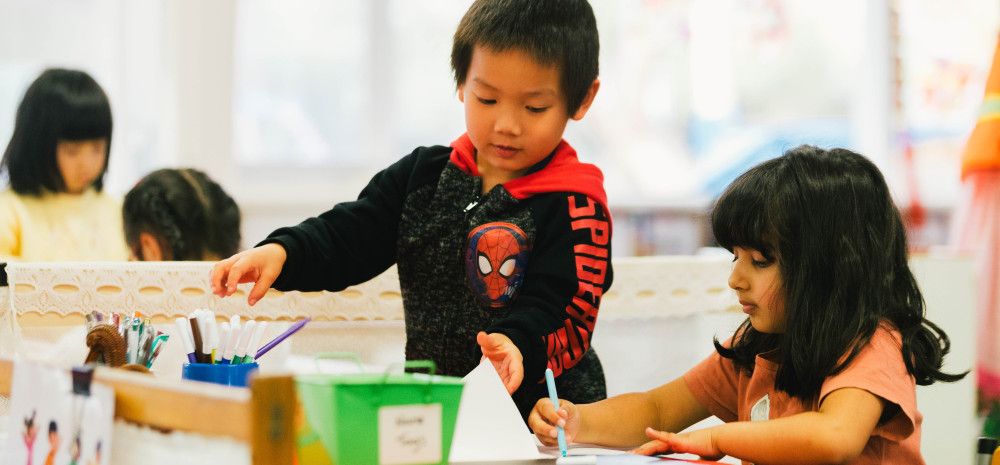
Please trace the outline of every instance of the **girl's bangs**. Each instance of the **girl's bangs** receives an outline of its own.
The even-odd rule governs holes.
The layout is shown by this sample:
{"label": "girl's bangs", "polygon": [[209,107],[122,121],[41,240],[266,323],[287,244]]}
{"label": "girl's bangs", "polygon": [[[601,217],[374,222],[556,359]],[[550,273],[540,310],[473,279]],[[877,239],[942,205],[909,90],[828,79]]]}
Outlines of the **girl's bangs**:
{"label": "girl's bangs", "polygon": [[730,251],[735,247],[743,247],[757,250],[768,257],[772,257],[775,250],[775,234],[773,219],[768,216],[767,194],[773,190],[764,186],[765,182],[754,175],[760,171],[752,169],[736,179],[717,200],[711,213],[711,228],[718,245]]}
{"label": "girl's bangs", "polygon": [[110,139],[112,131],[112,118],[109,104],[103,95],[89,95],[74,102],[69,102],[61,119],[61,123],[57,135],[58,139],[67,140]]}

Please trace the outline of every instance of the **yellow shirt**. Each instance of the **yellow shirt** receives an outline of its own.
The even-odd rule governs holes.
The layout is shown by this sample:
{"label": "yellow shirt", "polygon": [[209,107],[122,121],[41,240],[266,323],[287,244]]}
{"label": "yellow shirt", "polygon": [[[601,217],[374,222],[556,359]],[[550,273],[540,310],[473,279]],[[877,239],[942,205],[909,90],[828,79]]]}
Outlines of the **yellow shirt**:
{"label": "yellow shirt", "polygon": [[0,192],[0,260],[41,261],[104,261],[127,260],[129,256],[123,233],[121,203],[117,200],[92,188],[79,195],[60,193],[46,193],[39,197],[19,195],[9,189]]}

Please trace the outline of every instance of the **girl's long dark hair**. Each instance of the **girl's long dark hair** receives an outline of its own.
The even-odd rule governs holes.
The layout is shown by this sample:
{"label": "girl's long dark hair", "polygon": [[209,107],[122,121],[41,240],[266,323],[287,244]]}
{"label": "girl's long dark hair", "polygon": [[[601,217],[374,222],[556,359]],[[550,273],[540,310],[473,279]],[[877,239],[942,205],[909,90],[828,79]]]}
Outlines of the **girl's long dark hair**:
{"label": "girl's long dark hair", "polygon": [[107,140],[104,169],[93,183],[95,190],[102,191],[103,179],[108,167],[113,127],[110,103],[104,91],[90,75],[82,71],[56,68],[44,71],[28,88],[18,108],[13,132],[0,164],[0,172],[6,172],[11,187],[17,194],[38,196],[45,192],[61,192],[65,190],[65,184],[59,171],[56,153],[57,142],[64,140],[72,141],[103,138]]}
{"label": "girl's long dark hair", "polygon": [[802,145],[747,171],[731,183],[716,203],[711,214],[712,230],[719,244],[729,250],[737,246],[756,249],[779,262],[784,286],[786,329],[784,334],[767,334],[756,331],[747,318],[735,332],[730,349],[715,341],[716,350],[746,372],[752,372],[757,354],[777,349],[781,362],[776,375],[776,388],[801,399],[815,399],[825,378],[844,369],[865,346],[881,322],[888,321],[901,332],[903,357],[907,368],[920,385],[961,379],[967,373],[949,374],[941,371],[944,356],[949,352],[950,342],[945,332],[925,318],[924,300],[908,265],[905,229],[878,167],[862,156],[845,149],[826,150]]}

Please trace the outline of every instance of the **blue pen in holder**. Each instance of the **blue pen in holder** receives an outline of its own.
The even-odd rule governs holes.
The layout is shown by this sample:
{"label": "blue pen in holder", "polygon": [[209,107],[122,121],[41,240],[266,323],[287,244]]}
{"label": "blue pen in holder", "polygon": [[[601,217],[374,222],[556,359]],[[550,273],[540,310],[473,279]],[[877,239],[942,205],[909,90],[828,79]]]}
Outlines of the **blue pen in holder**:
{"label": "blue pen in holder", "polygon": [[251,373],[259,368],[258,363],[230,364],[183,363],[182,378],[190,380],[200,381],[232,386],[245,387],[248,385],[248,380]]}

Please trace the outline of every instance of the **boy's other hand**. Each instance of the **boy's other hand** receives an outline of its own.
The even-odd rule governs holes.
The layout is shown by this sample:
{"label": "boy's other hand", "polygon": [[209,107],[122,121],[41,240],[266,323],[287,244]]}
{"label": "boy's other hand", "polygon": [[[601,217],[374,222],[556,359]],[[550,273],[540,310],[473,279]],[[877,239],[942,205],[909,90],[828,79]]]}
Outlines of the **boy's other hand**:
{"label": "boy's other hand", "polygon": [[280,273],[287,256],[285,249],[280,245],[272,243],[241,252],[216,263],[211,272],[210,278],[213,293],[221,297],[232,295],[236,290],[236,284],[251,282],[255,283],[248,297],[248,304],[252,306],[263,297]]}
{"label": "boy's other hand", "polygon": [[480,331],[477,335],[477,342],[480,346],[484,357],[489,359],[500,376],[508,393],[513,393],[520,385],[524,377],[523,359],[522,354],[510,338],[501,333],[488,333]]}
{"label": "boy's other hand", "polygon": [[546,397],[538,401],[529,415],[528,420],[528,426],[543,444],[550,446],[557,446],[557,426],[563,426],[567,443],[572,443],[579,431],[581,419],[577,406],[567,400],[559,399],[559,411],[555,409],[550,399]]}

